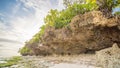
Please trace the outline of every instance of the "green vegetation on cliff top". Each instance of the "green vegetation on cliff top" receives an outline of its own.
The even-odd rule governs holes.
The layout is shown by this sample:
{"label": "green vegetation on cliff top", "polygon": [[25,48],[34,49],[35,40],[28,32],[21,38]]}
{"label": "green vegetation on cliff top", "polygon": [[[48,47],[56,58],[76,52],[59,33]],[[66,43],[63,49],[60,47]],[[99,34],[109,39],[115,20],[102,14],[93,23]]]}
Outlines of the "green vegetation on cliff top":
{"label": "green vegetation on cliff top", "polygon": [[72,18],[77,15],[80,14],[84,14],[86,12],[93,11],[91,10],[96,10],[98,7],[96,3],[96,0],[90,0],[92,1],[87,0],[86,3],[82,4],[74,3],[68,6],[66,7],[68,8],[61,10],[63,11],[58,11],[57,9],[53,10],[55,9],[51,9],[48,14],[44,19],[45,24],[41,27],[39,32],[35,35],[33,37],[29,42],[29,43],[38,42],[40,41],[41,37],[44,33],[45,29],[46,28],[50,26],[55,28],[58,29],[68,26],[69,26],[69,22],[70,23]]}

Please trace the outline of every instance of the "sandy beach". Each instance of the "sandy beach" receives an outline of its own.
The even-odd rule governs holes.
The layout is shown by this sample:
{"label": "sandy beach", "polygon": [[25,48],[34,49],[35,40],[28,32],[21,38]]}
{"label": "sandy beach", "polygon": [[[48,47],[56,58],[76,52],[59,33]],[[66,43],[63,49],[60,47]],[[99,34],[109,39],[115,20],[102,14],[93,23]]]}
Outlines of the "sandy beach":
{"label": "sandy beach", "polygon": [[77,55],[67,56],[69,55],[63,56],[48,56],[44,57],[40,56],[27,56],[23,57],[25,56],[21,57],[24,59],[21,61],[16,65],[14,65],[8,68],[99,68],[101,67],[96,67],[95,61],[96,63],[94,56],[95,58],[95,55],[85,54],[87,55],[83,54],[81,55]]}

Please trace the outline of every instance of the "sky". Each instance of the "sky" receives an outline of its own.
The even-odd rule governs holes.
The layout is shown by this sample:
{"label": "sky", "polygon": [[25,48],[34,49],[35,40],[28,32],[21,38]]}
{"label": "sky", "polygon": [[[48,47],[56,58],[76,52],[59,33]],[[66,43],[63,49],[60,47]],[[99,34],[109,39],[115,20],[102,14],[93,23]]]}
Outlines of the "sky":
{"label": "sky", "polygon": [[[33,37],[33,35],[35,35],[40,29],[40,25],[41,27],[44,23],[44,18],[48,13],[50,9],[56,9],[60,10],[64,9],[63,2],[63,0],[0,0],[0,56],[2,56],[8,54],[8,55],[13,54],[17,54],[17,52],[23,45],[24,47],[24,42],[27,41]],[[114,8],[114,12],[116,11],[120,11],[119,7],[118,9],[117,7],[115,10]],[[9,53],[10,52],[12,53]]]}
{"label": "sky", "polygon": [[64,1],[60,0],[0,0],[0,42],[12,42],[23,43],[28,40],[32,38],[32,36],[40,30],[39,28],[44,24],[44,17],[46,16],[50,9],[56,9],[60,10],[64,8],[63,4],[61,3]]}
{"label": "sky", "polygon": [[34,34],[35,35],[40,29],[40,25],[41,27],[44,23],[44,18],[48,13],[50,9],[55,9],[62,10],[64,8],[63,3],[63,1],[61,0],[0,0],[0,57],[3,56],[1,57],[9,56],[13,56],[18,55],[18,52],[20,48],[24,46],[24,42],[25,42],[32,38]]}
{"label": "sky", "polygon": [[[33,35],[37,33],[40,29],[39,29],[44,23],[44,17],[46,16],[50,9],[55,9],[62,10],[64,8],[63,4],[63,0],[0,0],[0,42],[6,42],[17,43],[21,44],[19,43],[25,43],[23,42],[27,41],[32,38]],[[113,10],[116,11],[118,11],[118,9]]]}

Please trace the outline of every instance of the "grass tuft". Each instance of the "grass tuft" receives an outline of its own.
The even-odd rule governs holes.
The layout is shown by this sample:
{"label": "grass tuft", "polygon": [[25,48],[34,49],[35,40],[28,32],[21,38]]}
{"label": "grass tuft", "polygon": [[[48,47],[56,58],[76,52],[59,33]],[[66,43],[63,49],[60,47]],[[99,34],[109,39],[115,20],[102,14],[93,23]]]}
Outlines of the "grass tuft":
{"label": "grass tuft", "polygon": [[0,68],[3,67],[8,67],[16,64],[21,60],[23,59],[19,56],[16,56],[12,57],[10,59],[6,60],[5,59],[6,63],[0,63]]}

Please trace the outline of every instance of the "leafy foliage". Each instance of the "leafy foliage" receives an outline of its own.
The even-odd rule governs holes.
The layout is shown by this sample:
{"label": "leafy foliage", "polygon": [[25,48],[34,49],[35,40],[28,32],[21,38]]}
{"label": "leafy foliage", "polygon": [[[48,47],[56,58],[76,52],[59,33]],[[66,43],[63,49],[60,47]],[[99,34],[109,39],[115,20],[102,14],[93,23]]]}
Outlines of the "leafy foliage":
{"label": "leafy foliage", "polygon": [[91,11],[95,9],[97,9],[97,5],[95,1],[94,0],[85,4],[80,4],[74,3],[73,5],[69,5],[66,9],[59,12],[56,10],[50,10],[49,14],[45,17],[45,21],[46,25],[52,26],[58,29],[59,28],[60,28],[64,27],[68,25],[68,22],[69,24],[71,20],[75,15],[80,14],[82,14],[86,12]]}
{"label": "leafy foliage", "polygon": [[110,11],[113,9],[111,8],[114,8],[120,4],[120,0],[97,0],[99,3],[100,4],[102,5],[98,5],[103,9],[107,9],[106,8]]}
{"label": "leafy foliage", "polygon": [[86,0],[86,3],[96,3],[96,0]]}
{"label": "leafy foliage", "polygon": [[120,12],[116,12],[115,15],[120,15]]}

